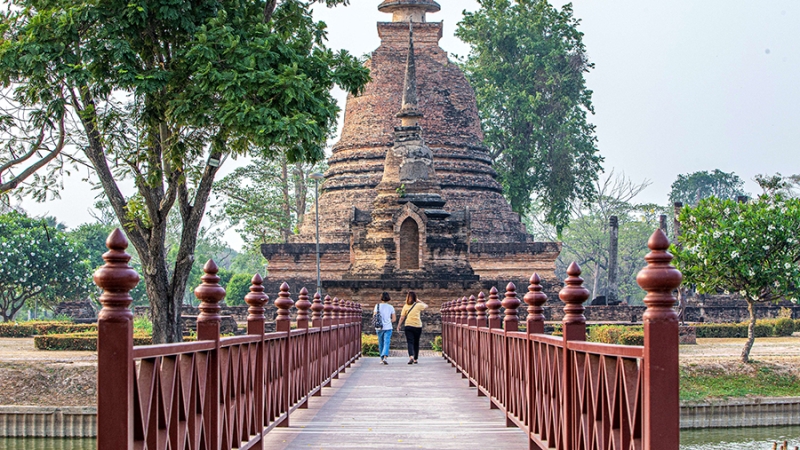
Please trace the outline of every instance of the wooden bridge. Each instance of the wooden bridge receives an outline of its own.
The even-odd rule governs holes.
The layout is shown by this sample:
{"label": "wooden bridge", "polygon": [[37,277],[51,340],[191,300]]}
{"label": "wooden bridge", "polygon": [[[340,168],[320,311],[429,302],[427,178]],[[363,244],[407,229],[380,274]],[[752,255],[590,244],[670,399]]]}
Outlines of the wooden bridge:
{"label": "wooden bridge", "polygon": [[[679,449],[678,356],[678,327],[672,292],[681,282],[681,274],[669,264],[668,241],[661,231],[656,231],[648,242],[651,252],[637,280],[645,291],[644,346],[620,346],[585,342],[586,328],[582,305],[590,295],[582,285],[579,266],[572,264],[559,296],[565,304],[561,336],[545,335],[542,305],[547,301],[535,273],[523,298],[529,309],[524,331],[520,331],[517,310],[521,303],[513,284],[508,285],[501,301],[496,288],[488,294],[446,302],[442,308],[443,357],[421,358],[418,365],[406,365],[406,358],[391,358],[388,367],[361,355],[361,305],[317,295],[312,300],[303,288],[294,302],[285,283],[275,303],[278,310],[275,333],[265,333],[263,280],[256,274],[248,296],[248,335],[221,338],[219,304],[225,296],[213,260],[204,267],[203,283],[194,292],[201,302],[196,342],[134,347],[130,292],[139,277],[128,265],[127,242],[118,229],[107,240],[106,264],[95,273],[95,281],[103,290],[98,327],[98,449],[198,450],[327,448],[546,449]],[[289,316],[292,305],[298,310],[294,323]]]}

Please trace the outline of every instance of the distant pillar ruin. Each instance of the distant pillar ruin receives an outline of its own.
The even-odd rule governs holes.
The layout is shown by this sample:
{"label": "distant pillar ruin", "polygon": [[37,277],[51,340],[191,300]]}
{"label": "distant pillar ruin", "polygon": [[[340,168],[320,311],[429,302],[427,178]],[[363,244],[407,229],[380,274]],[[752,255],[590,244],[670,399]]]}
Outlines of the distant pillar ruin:
{"label": "distant pillar ruin", "polygon": [[677,246],[678,240],[679,235],[680,237],[680,222],[679,220],[680,212],[683,207],[683,202],[675,202],[674,205],[673,231],[674,235],[673,237],[673,241]]}
{"label": "distant pillar ruin", "polygon": [[666,235],[664,236],[668,235],[667,230],[668,230],[667,223],[667,215],[660,215],[659,218],[659,229]]}
{"label": "distant pillar ruin", "polygon": [[608,290],[606,296],[606,304],[614,304],[618,303],[617,290],[618,237],[619,230],[618,217],[616,216],[610,216],[609,223],[610,228],[609,233],[610,237],[609,246],[608,279]]}

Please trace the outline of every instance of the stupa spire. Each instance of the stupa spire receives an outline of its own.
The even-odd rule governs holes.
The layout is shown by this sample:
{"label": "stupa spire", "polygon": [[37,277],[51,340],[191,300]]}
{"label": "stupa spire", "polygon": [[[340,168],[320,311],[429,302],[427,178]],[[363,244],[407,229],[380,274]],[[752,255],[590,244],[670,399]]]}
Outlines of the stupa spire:
{"label": "stupa spire", "polygon": [[393,22],[426,22],[426,14],[440,11],[441,7],[435,0],[384,0],[378,7],[379,11],[393,14]]}
{"label": "stupa spire", "polygon": [[397,117],[401,118],[402,126],[406,127],[411,126],[417,126],[419,118],[424,117],[418,106],[417,86],[416,73],[416,67],[414,51],[413,30],[413,25],[410,21],[409,26],[409,47],[407,59],[401,110],[397,113]]}

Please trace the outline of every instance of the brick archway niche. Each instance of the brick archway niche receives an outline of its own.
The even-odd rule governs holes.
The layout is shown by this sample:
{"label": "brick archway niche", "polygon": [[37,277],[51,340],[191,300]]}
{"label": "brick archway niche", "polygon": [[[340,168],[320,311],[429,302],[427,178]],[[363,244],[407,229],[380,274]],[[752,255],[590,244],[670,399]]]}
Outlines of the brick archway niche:
{"label": "brick archway niche", "polygon": [[419,255],[420,251],[419,241],[420,243],[419,227],[416,221],[408,216],[403,222],[400,227],[399,239],[400,243],[399,248],[399,269],[404,270],[418,270],[420,267],[420,259]]}

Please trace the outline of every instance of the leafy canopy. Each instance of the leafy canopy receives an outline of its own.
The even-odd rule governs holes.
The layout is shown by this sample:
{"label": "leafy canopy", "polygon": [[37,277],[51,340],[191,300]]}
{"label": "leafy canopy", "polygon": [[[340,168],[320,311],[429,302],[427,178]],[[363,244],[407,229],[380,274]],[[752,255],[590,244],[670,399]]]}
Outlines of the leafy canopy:
{"label": "leafy canopy", "polygon": [[694,172],[690,174],[680,174],[671,187],[669,198],[670,203],[680,202],[686,205],[696,206],[701,200],[712,196],[721,199],[735,200],[740,196],[749,196],[743,189],[745,182],[732,172],[728,173],[716,169],[712,172],[704,171]]}
{"label": "leafy canopy", "polygon": [[476,93],[486,141],[506,196],[517,213],[524,215],[529,212],[534,204],[532,194],[544,210],[545,221],[560,230],[569,223],[571,209],[576,200],[591,201],[595,194],[594,183],[598,178],[602,160],[596,147],[595,127],[587,121],[587,113],[594,113],[591,101],[592,91],[586,88],[584,74],[594,66],[587,59],[582,33],[578,31],[579,20],[575,18],[569,3],[559,11],[544,0],[478,0],[481,7],[477,12],[465,12],[463,21],[459,23],[456,35],[471,46],[471,51],[462,65]]}
{"label": "leafy canopy", "polygon": [[45,305],[53,305],[61,301],[81,300],[95,289],[90,280],[91,270],[85,248],[71,240],[66,233],[48,227],[44,220],[31,218],[16,211],[0,215],[0,296],[0,315],[8,322],[26,303],[36,300]]}
{"label": "leafy canopy", "polygon": [[677,267],[683,272],[686,283],[695,284],[700,293],[716,293],[718,289],[737,293],[747,300],[755,302],[776,301],[786,298],[796,303],[800,297],[800,246],[797,241],[800,228],[800,200],[762,195],[754,201],[743,203],[711,197],[703,200],[694,208],[686,207],[680,212],[681,234],[679,238],[680,248],[675,250]]}

